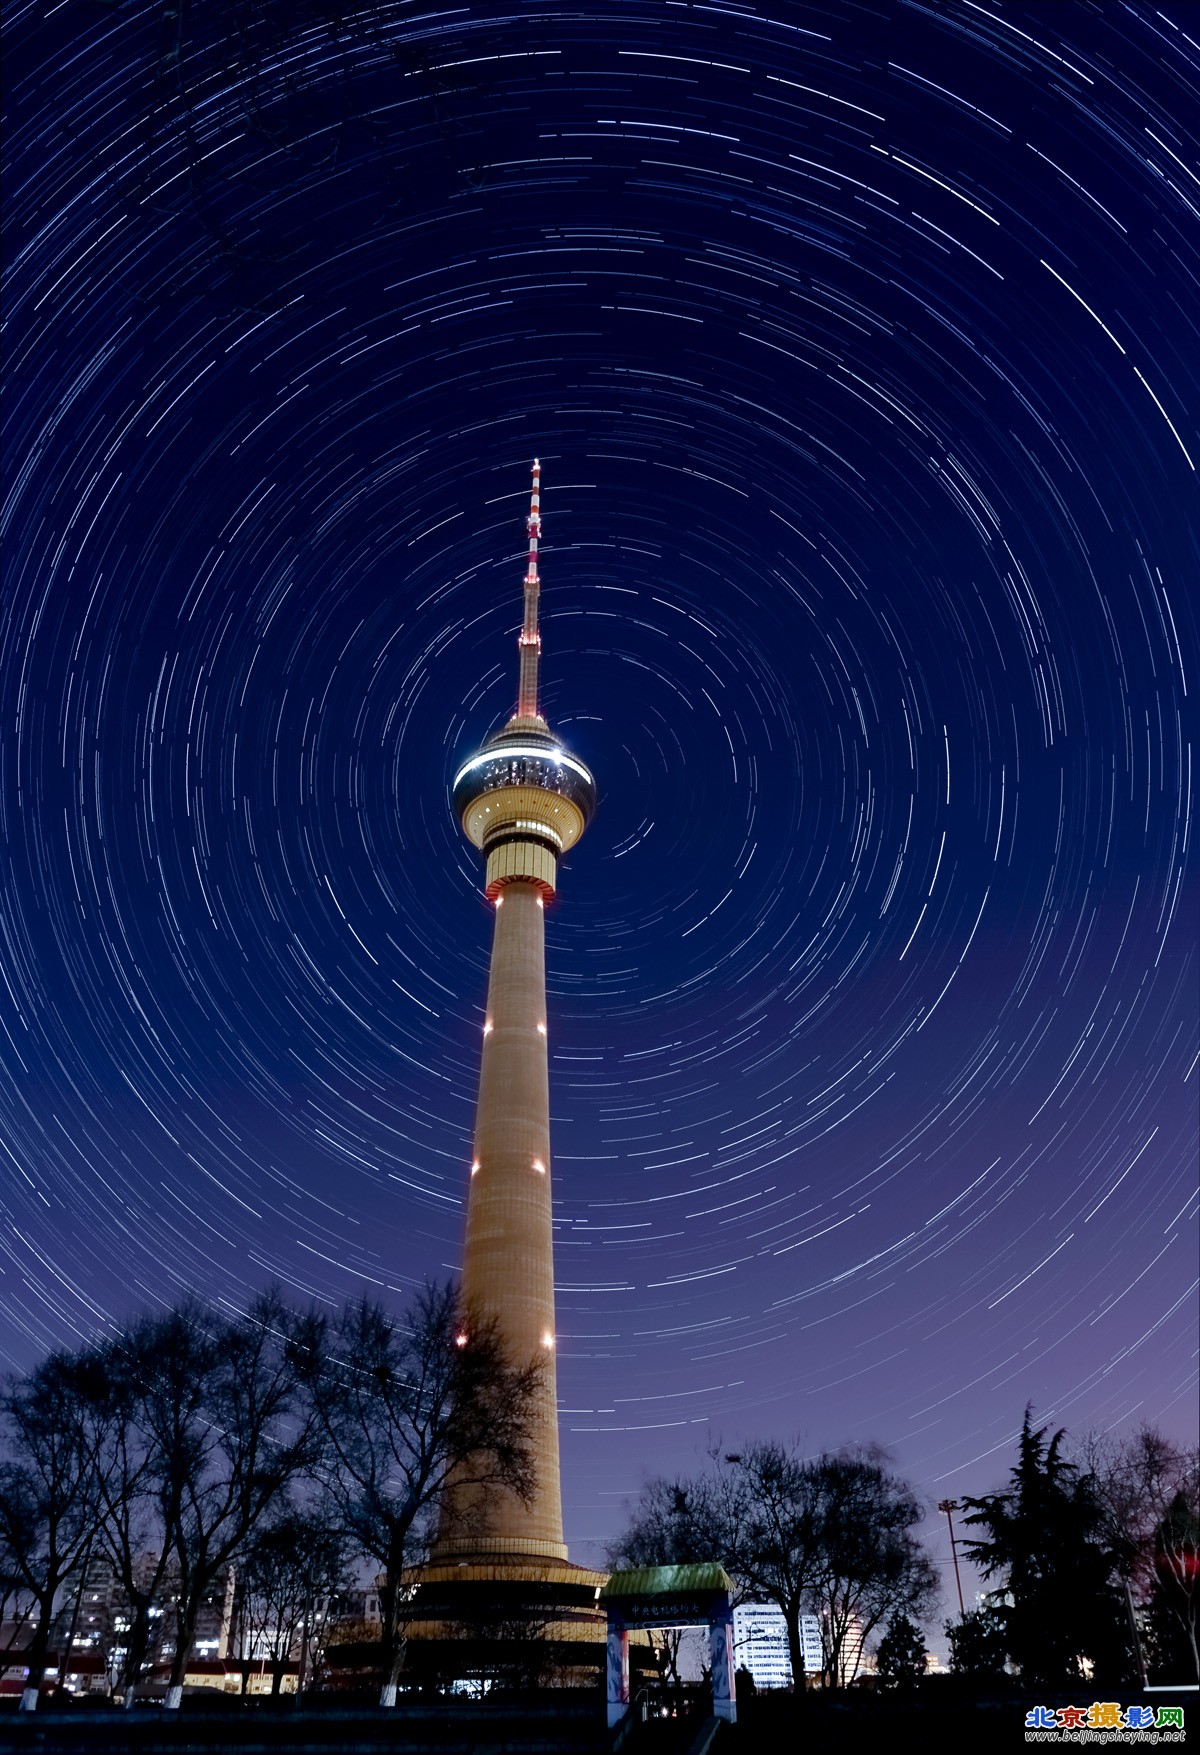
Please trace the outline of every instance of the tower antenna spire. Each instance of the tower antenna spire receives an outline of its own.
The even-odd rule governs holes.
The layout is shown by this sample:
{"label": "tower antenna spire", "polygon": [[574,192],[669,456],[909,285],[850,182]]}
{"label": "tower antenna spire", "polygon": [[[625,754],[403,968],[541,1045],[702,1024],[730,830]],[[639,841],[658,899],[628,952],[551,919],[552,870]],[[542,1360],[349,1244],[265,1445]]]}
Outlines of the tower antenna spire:
{"label": "tower antenna spire", "polygon": [[538,570],[538,549],[541,532],[540,503],[540,461],[535,458],[532,467],[532,481],[530,507],[527,523],[529,545],[524,588],[524,611],[522,631],[519,640],[520,665],[517,716],[521,719],[540,719],[538,700],[538,677],[541,643],[538,625],[538,604],[540,585]]}

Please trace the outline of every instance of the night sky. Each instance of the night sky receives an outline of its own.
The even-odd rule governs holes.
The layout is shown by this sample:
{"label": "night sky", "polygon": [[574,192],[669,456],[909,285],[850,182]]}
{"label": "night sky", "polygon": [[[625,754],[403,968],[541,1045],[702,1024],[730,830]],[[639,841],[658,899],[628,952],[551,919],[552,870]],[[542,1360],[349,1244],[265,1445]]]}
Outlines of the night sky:
{"label": "night sky", "polygon": [[1190,1429],[1195,1399],[1197,876],[1192,819],[1200,440],[1200,16],[1186,4],[705,4],[660,0],[498,5],[231,0],[181,8],[74,0],[7,9],[6,532],[0,718],[0,1357],[15,1368],[193,1288],[236,1305],[269,1280],[328,1309],[365,1290],[394,1304],[459,1263],[491,922],[476,855],[448,809],[453,770],[513,710],[530,463],[543,460],[543,710],[598,778],[602,802],[547,916],[564,1505],[573,1558],[596,1559],[647,1471],[691,1467],[704,1444],[774,1434],[817,1446],[878,1439],[931,1499],[992,1488],[1006,1472],[1024,1407],[1067,1427]]}

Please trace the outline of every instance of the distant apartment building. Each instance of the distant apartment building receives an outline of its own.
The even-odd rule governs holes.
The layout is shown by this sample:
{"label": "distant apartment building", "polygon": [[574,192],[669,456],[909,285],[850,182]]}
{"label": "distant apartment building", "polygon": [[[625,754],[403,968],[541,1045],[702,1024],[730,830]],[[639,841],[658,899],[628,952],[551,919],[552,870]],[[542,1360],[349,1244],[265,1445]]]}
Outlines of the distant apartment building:
{"label": "distant apartment building", "polygon": [[[749,1671],[757,1689],[791,1687],[793,1680],[785,1617],[775,1604],[746,1603],[734,1608],[734,1643],[735,1665]],[[800,1620],[801,1645],[806,1674],[813,1675],[821,1671],[823,1661],[819,1622],[817,1616],[805,1615]]]}
{"label": "distant apartment building", "polygon": [[[46,1678],[48,1687],[61,1683],[69,1693],[108,1693],[121,1684],[133,1611],[111,1563],[93,1555],[86,1566],[64,1582],[51,1631]],[[189,1681],[211,1682],[209,1675],[191,1676],[193,1664],[215,1668],[231,1655],[231,1631],[236,1599],[235,1577],[232,1567],[219,1574],[199,1608],[189,1662]],[[149,1609],[151,1633],[143,1682],[148,1688],[164,1683],[175,1648],[176,1587],[170,1572],[163,1579],[157,1600]],[[26,1673],[22,1658],[34,1631],[28,1601],[19,1606],[25,1610],[0,1621],[0,1695],[20,1690]],[[158,1556],[150,1552],[139,1559],[136,1572],[138,1586],[148,1590],[158,1567]]]}

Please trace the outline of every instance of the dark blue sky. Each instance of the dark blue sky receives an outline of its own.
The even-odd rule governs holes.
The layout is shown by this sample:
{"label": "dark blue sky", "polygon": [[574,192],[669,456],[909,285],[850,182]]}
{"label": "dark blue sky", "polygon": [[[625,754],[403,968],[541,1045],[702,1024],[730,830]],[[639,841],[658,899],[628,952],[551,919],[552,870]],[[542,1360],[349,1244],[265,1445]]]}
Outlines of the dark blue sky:
{"label": "dark blue sky", "polygon": [[565,1509],[573,1554],[593,1558],[647,1469],[685,1467],[713,1436],[882,1441],[933,1498],[995,1485],[1025,1407],[1068,1427],[1190,1426],[1195,1401],[1196,869],[1192,841],[1200,278],[1195,9],[1178,5],[782,4],[187,4],[169,27],[153,5],[7,6],[7,578],[0,636],[3,1082],[0,1127],[0,1353],[15,1367],[192,1287],[236,1303],[267,1280],[333,1304],[366,1288],[392,1301],[457,1265],[490,925],[477,862],[447,808],[453,768],[513,707],[529,462],[543,459],[544,708],[598,776],[602,803],[547,919]]}

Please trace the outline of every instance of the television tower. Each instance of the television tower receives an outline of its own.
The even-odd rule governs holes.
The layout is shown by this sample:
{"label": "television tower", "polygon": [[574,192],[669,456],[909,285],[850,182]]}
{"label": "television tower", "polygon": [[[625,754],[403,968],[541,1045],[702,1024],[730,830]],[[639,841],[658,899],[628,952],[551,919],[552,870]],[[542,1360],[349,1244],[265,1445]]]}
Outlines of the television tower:
{"label": "television tower", "polygon": [[530,1433],[536,1477],[535,1495],[527,1505],[511,1493],[451,1487],[432,1559],[435,1568],[459,1558],[523,1572],[522,1562],[564,1562],[557,1416],[547,1029],[544,952],[544,904],[556,896],[558,858],[578,841],[595,810],[596,786],[590,771],[552,734],[539,709],[538,547],[541,534],[539,461],[533,461],[517,711],[456,773],[451,799],[465,835],[486,857],[485,891],[495,910],[467,1214],[461,1290],[468,1318],[494,1320],[513,1364],[540,1358],[544,1366]]}

